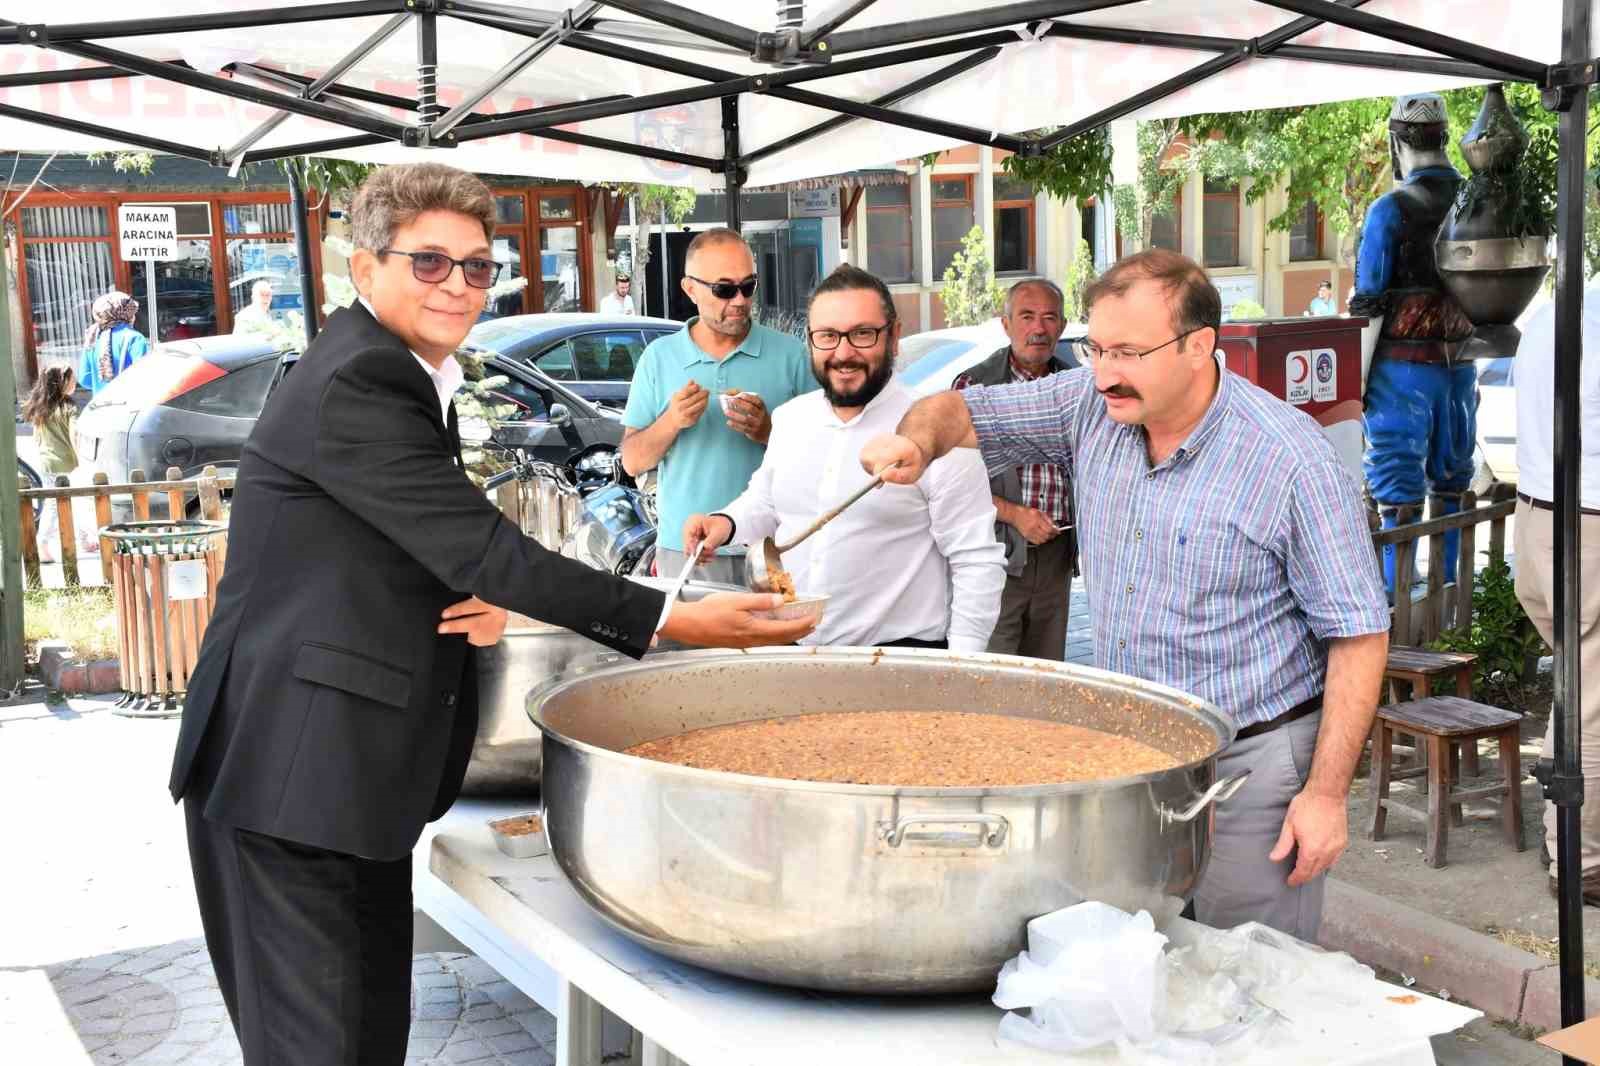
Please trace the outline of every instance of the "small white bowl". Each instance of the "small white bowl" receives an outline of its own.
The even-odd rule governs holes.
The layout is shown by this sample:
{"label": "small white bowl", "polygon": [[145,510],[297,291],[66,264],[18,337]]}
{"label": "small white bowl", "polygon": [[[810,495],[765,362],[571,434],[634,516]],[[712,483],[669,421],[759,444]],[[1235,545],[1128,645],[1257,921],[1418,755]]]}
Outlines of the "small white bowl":
{"label": "small white bowl", "polygon": [[737,395],[724,392],[719,394],[719,403],[724,415],[731,415],[731,402],[738,396],[752,396],[760,400],[759,393],[741,390]]}
{"label": "small white bowl", "polygon": [[779,620],[790,620],[809,619],[819,624],[830,596],[824,595],[799,596],[794,600],[776,608],[751,612],[758,617]]}
{"label": "small white bowl", "polygon": [[[500,851],[511,858],[530,858],[546,854],[548,850],[541,814],[531,813],[500,819],[491,820],[487,824]],[[532,819],[538,824],[531,831],[513,834],[502,831],[502,827],[525,819]]]}

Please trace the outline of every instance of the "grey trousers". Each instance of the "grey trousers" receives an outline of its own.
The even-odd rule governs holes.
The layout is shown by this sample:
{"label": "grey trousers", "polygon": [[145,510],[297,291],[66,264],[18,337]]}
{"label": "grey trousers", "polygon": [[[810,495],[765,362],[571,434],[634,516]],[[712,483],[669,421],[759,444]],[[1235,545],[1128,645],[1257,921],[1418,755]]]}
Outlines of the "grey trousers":
{"label": "grey trousers", "polygon": [[[1600,573],[1600,516],[1580,516],[1579,568],[1582,575],[1579,632],[1568,636],[1579,656],[1580,694],[1581,771],[1585,781],[1585,803],[1580,809],[1582,872],[1591,879],[1600,869],[1600,794],[1600,581],[1594,577]],[[1553,645],[1554,625],[1553,513],[1519,500],[1515,523],[1515,587],[1518,598],[1540,635]],[[1552,856],[1556,853],[1556,807],[1546,801],[1543,822],[1546,843]],[[1541,755],[1553,757],[1553,714],[1548,724]],[[1555,874],[1554,862],[1548,872]]]}
{"label": "grey trousers", "polygon": [[1295,889],[1285,883],[1298,855],[1293,851],[1284,862],[1274,863],[1267,858],[1277,842],[1290,801],[1301,791],[1309,773],[1321,717],[1320,711],[1266,733],[1234,744],[1218,759],[1218,779],[1249,769],[1251,778],[1232,798],[1215,806],[1213,848],[1195,896],[1196,917],[1200,922],[1223,930],[1253,920],[1310,943],[1316,943],[1323,910],[1325,875]]}
{"label": "grey trousers", "polygon": [[1023,573],[1014,577],[1008,575],[1003,589],[1000,612],[987,648],[990,653],[1019,655],[1061,661],[1065,656],[1072,574],[1071,567],[1071,535],[1062,535],[1041,545],[1027,547]]}

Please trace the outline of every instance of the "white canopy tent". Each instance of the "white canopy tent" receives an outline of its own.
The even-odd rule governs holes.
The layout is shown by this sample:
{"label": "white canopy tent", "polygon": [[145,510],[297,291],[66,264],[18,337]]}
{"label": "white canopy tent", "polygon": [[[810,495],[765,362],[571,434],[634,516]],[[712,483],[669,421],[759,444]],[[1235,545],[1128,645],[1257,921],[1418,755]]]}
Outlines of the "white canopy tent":
{"label": "white canopy tent", "polygon": [[[265,13],[273,22],[251,17],[252,0],[167,0],[162,17],[118,22],[127,6],[114,0],[68,0],[22,14],[42,19],[46,47],[4,47],[2,145],[48,151],[124,147],[134,138],[181,143],[203,158],[232,163],[243,136],[271,116],[273,97],[336,70],[338,87],[252,142],[250,159],[315,145],[321,154],[377,162],[416,158],[400,136],[418,121],[420,27],[432,20],[438,106],[447,110],[488,90],[467,120],[431,137],[461,166],[481,172],[724,187],[724,99],[736,99],[742,184],[768,185],[896,161],[975,140],[1028,152],[1027,130],[1099,126],[1111,116],[1151,117],[1296,105],[1516,78],[1534,80],[1559,56],[1561,0],[1374,0],[1355,9],[1409,25],[1447,27],[1459,57],[1496,49],[1512,66],[1492,69],[1476,58],[1446,59],[1354,29],[1295,17],[1293,9],[1318,7],[1322,0],[1063,0],[1002,5],[951,0],[877,0],[812,48],[818,62],[783,66],[757,61],[744,49],[648,21],[653,0],[544,12],[512,5],[439,0],[433,16],[419,0],[331,3],[286,0]],[[693,14],[742,30],[751,42],[776,25],[739,0],[705,0]],[[814,139],[795,139],[846,108],[862,113]],[[27,85],[75,69],[90,81]],[[131,60],[139,61],[145,77],[106,77]],[[178,27],[231,21],[247,24],[189,33]],[[32,44],[35,26],[0,35]],[[218,80],[254,101],[209,91]],[[1398,69],[1344,69],[1362,60]],[[353,131],[379,143],[345,144]],[[35,115],[76,122],[30,123]]]}
{"label": "white canopy tent", "polygon": [[[478,172],[682,184],[730,191],[882,165],[964,143],[985,143],[1032,155],[1115,119],[1279,107],[1505,80],[1537,83],[1560,118],[1561,164],[1557,278],[1556,764],[1547,791],[1558,805],[1563,1023],[1582,1020],[1582,909],[1577,832],[1583,785],[1577,748],[1578,406],[1587,95],[1596,78],[1593,0],[891,0],[786,0],[765,11],[735,0],[611,0],[552,11],[503,0],[163,0],[160,17],[129,18],[121,0],[15,1],[0,22],[0,146],[36,151],[145,147],[224,166],[306,153],[380,162],[435,157]],[[0,678],[20,668],[20,582],[15,487],[0,487]],[[0,350],[0,404],[15,403],[9,354]],[[14,462],[15,435],[0,433],[0,470]],[[737,225],[739,196],[727,196],[731,224]]]}

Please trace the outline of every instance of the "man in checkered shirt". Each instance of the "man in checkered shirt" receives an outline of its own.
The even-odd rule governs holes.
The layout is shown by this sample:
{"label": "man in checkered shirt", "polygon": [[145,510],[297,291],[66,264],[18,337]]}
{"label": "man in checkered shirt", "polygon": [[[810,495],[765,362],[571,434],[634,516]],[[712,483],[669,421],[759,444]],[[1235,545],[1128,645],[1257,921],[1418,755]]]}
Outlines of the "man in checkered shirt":
{"label": "man in checkered shirt", "polygon": [[1231,715],[1239,731],[1217,760],[1221,777],[1250,771],[1245,787],[1215,809],[1213,852],[1194,896],[1198,920],[1219,928],[1254,920],[1314,942],[1320,922],[1326,872],[1347,846],[1347,791],[1375,713],[1389,636],[1386,597],[1358,488],[1313,419],[1225,369],[1215,355],[1221,300],[1202,269],[1177,253],[1154,248],[1120,261],[1087,291],[1088,339],[1079,346],[1085,366],[1033,381],[938,394],[913,405],[894,434],[868,443],[862,465],[899,484],[915,481],[930,462],[957,447],[980,447],[991,473],[1031,461],[1072,466],[1080,558],[1094,621],[1096,665],[1194,693]]}
{"label": "man in checkered shirt", "polygon": [[[1073,539],[1070,476],[1067,467],[1051,463],[1029,463],[1001,471],[991,479],[991,492],[997,515],[997,539],[1005,546],[1007,577],[998,618],[987,651],[1055,660],[1064,659],[1071,582],[1076,556]],[[1049,280],[1031,279],[1018,282],[1006,294],[1002,319],[1009,343],[955,379],[954,388],[1034,380],[1076,366],[1076,359],[1062,360],[1056,350],[1065,325],[1063,315],[1064,298],[1061,289]]]}

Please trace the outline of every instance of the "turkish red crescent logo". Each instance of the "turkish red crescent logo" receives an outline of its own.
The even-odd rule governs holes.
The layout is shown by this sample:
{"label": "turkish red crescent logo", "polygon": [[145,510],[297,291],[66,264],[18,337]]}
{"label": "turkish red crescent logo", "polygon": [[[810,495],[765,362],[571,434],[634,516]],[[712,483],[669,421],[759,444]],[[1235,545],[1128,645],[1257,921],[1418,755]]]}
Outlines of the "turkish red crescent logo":
{"label": "turkish red crescent logo", "polygon": [[1291,384],[1299,384],[1307,380],[1310,372],[1309,359],[1303,354],[1298,354],[1293,357],[1293,362],[1296,372],[1291,379]]}

